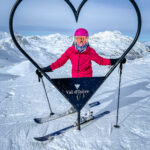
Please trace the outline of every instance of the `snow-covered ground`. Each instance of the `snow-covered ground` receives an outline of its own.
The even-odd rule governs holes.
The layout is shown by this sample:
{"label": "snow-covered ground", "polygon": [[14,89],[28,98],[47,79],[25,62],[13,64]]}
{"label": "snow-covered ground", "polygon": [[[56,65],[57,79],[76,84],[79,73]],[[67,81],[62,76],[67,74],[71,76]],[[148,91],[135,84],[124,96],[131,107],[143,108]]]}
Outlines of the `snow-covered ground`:
{"label": "snow-covered ground", "polygon": [[[35,72],[35,68],[15,47],[8,33],[0,32],[0,150],[149,150],[150,148],[150,91],[150,65],[149,52],[150,50],[147,44],[138,42],[127,57],[127,63],[124,65],[123,70],[121,90],[121,96],[119,121],[120,129],[117,129],[113,127],[116,117],[116,109],[118,89],[118,81],[119,77],[118,68],[114,71],[106,81],[92,97],[89,102],[96,101],[100,101],[101,105],[92,109],[95,113],[109,110],[111,113],[98,120],[83,127],[81,131],[74,129],[54,139],[55,140],[41,143],[34,140],[33,137],[42,136],[72,124],[76,119],[76,115],[67,116],[58,120],[40,125],[34,123],[33,119],[34,117],[47,116],[49,113],[49,108],[43,90],[42,83],[39,83]],[[18,39],[22,45],[39,65],[46,66],[56,60],[72,43],[73,38],[64,35],[56,34],[55,35],[43,36],[36,36],[24,37],[18,34]],[[111,58],[119,57],[131,43],[132,38],[124,35],[117,31],[107,31],[102,33],[98,33],[90,37],[90,44],[98,53],[104,57]],[[70,108],[70,104],[65,99],[46,79],[44,79],[52,106],[53,112],[60,113]],[[64,66],[49,74],[51,78],[71,77],[71,65],[69,60]],[[111,67],[99,66],[95,63],[93,63],[94,76],[103,76]]]}

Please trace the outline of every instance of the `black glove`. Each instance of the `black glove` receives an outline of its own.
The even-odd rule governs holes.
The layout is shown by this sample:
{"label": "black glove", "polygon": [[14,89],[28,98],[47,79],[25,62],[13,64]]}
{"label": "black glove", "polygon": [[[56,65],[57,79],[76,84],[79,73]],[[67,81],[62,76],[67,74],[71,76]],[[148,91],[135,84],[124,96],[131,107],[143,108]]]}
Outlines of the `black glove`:
{"label": "black glove", "polygon": [[[115,65],[115,63],[121,58],[117,59],[110,59],[111,65]],[[124,58],[121,63],[124,64],[126,63],[126,58]]]}
{"label": "black glove", "polygon": [[126,63],[126,58],[124,58],[121,63],[124,64]]}
{"label": "black glove", "polygon": [[39,70],[37,68],[36,73],[37,74],[39,79],[43,77],[43,76]]}
{"label": "black glove", "polygon": [[[52,70],[50,66],[48,66],[40,69],[42,69],[42,71],[47,72],[52,72]],[[39,79],[43,77],[43,76],[39,70],[37,68],[36,73],[37,74]]]}
{"label": "black glove", "polygon": [[45,72],[52,72],[52,70],[50,66],[46,66],[48,67],[40,68]]}

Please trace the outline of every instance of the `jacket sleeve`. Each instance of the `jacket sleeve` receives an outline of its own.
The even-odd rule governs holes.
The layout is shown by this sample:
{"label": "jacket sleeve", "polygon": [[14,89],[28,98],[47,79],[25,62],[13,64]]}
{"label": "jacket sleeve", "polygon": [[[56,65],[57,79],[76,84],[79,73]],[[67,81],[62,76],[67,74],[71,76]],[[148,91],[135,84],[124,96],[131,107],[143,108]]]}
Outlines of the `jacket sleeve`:
{"label": "jacket sleeve", "polygon": [[98,55],[94,49],[91,49],[91,60],[95,61],[97,64],[102,65],[111,65],[110,59],[107,59],[102,57]]}
{"label": "jacket sleeve", "polygon": [[54,70],[64,65],[70,57],[70,54],[69,49],[67,49],[64,54],[62,54],[60,58],[55,61],[55,62],[50,65],[51,69]]}

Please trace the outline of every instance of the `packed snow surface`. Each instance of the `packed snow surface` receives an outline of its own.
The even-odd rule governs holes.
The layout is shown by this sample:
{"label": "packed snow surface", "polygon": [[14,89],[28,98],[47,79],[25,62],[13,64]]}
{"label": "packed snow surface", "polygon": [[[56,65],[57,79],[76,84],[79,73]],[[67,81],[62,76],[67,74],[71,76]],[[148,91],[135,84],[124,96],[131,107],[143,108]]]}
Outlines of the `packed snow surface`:
{"label": "packed snow surface", "polygon": [[[48,105],[41,82],[38,82],[38,79],[35,73],[36,68],[24,57],[14,45],[8,33],[0,32],[0,150],[149,150],[150,148],[150,90],[150,64],[149,43],[144,43],[138,42],[127,56],[127,62],[123,67],[121,90],[119,118],[119,130],[113,127],[116,123],[116,111],[119,77],[118,66],[115,70],[93,96],[89,102],[100,101],[102,105],[92,108],[93,113],[108,111],[112,112],[111,113],[97,120],[82,127],[81,131],[75,130],[77,129],[70,130],[62,135],[57,137],[52,141],[43,142],[43,143],[35,141],[33,137],[42,136],[55,131],[72,124],[76,121],[76,114],[72,115],[50,122],[39,125],[34,122],[32,118],[46,116],[50,114]],[[73,37],[69,37],[65,35],[57,34],[46,36],[31,36],[25,37],[21,35],[17,35],[17,39],[21,45],[32,58],[41,66],[46,66],[57,60],[68,47],[72,45]],[[133,39],[130,37],[123,35],[118,31],[106,31],[91,36],[89,40],[91,46],[102,56],[108,58],[118,58],[129,46]],[[54,112],[59,113],[66,111],[71,106],[59,92],[54,87],[51,83],[44,78],[51,105]],[[69,60],[64,66],[47,75],[53,78],[71,77],[71,65]],[[93,66],[94,76],[104,76],[111,67],[105,66],[100,66],[93,62]]]}

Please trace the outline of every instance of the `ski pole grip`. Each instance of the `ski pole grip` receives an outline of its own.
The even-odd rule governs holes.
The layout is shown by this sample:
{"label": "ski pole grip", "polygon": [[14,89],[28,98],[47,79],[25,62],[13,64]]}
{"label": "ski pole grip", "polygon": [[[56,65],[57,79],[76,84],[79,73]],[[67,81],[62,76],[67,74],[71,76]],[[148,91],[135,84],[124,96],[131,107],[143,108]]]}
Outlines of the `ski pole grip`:
{"label": "ski pole grip", "polygon": [[43,76],[39,70],[37,68],[36,73],[38,77],[38,81],[40,82],[40,80]]}

